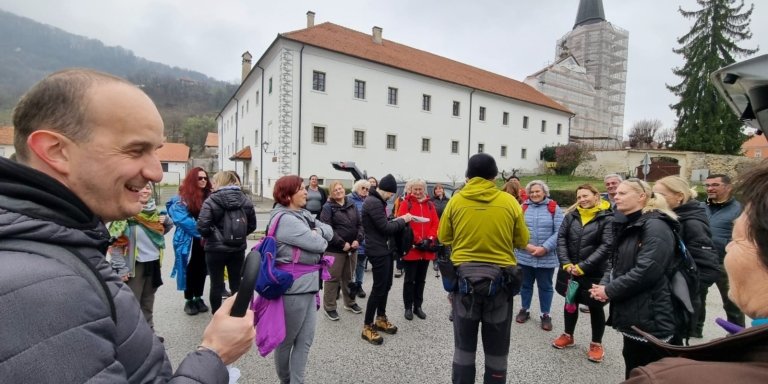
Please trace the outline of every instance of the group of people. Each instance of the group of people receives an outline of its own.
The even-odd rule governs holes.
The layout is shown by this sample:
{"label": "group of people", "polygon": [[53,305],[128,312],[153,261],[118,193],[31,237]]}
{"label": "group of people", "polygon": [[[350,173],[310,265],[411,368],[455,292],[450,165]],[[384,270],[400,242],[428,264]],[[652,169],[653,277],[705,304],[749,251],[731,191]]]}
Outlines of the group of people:
{"label": "group of people", "polygon": [[[588,357],[594,361],[605,323],[600,317],[606,303],[610,304],[607,323],[624,334],[623,354],[628,382],[763,382],[768,380],[768,244],[765,239],[768,162],[761,163],[742,176],[738,189],[745,208],[733,199],[730,178],[711,174],[705,184],[710,201],[703,208],[684,179],[672,177],[657,181],[653,187],[638,179],[619,180],[605,202],[592,185],[577,187],[577,203],[564,211],[550,205],[545,182],[529,182],[523,204],[494,184],[499,171],[492,156],[480,153],[468,159],[466,185],[449,200],[440,216],[432,212],[418,181],[394,215],[387,212],[387,201],[397,193],[397,182],[388,174],[362,200],[361,211],[335,187],[319,213],[325,222],[306,209],[310,193],[299,176],[285,176],[274,184],[275,207],[269,220],[277,219],[278,264],[291,266],[295,280],[282,299],[285,315],[285,338],[274,353],[280,382],[303,382],[318,309],[326,253],[340,255],[335,271],[350,273],[360,265],[352,255],[363,246],[372,268],[373,284],[366,303],[362,339],[381,345],[380,332],[394,334],[397,330],[386,315],[387,297],[393,281],[395,253],[390,238],[411,225],[415,243],[428,247],[434,237],[450,249],[450,269],[442,275],[450,295],[454,334],[453,383],[475,383],[478,333],[482,332],[485,383],[506,383],[514,296],[524,291],[523,309],[515,319],[528,320],[533,282],[539,283],[542,328],[548,329],[552,277],[557,269],[556,291],[575,289],[572,305],[585,304],[592,318],[593,337]],[[17,160],[0,159],[0,277],[0,328],[6,336],[0,346],[0,371],[7,382],[227,382],[227,366],[251,349],[255,335],[253,311],[241,318],[230,316],[234,296],[222,302],[209,298],[215,312],[196,350],[189,353],[173,373],[162,341],[152,332],[152,295],[162,281],[159,265],[165,246],[161,239],[172,223],[177,228],[174,240],[177,288],[185,290],[185,312],[205,311],[202,289],[207,269],[220,301],[224,267],[237,276],[244,249],[222,233],[235,231],[220,221],[242,213],[249,232],[254,209],[242,198],[236,173],[221,172],[211,181],[205,171],[193,168],[165,213],[154,205],[151,187],[163,177],[155,151],[163,144],[163,123],[154,105],[140,89],[122,79],[92,70],[74,69],[52,73],[27,92],[13,111]],[[680,336],[700,336],[701,328],[692,326],[686,335],[678,334],[669,281],[676,254],[675,230],[679,233],[699,266],[702,298],[709,283],[719,285],[729,322],[722,322],[736,335],[694,347],[677,346]],[[424,248],[405,251],[404,269],[409,288],[404,291],[405,313],[420,316],[419,279],[428,263]],[[573,330],[579,312],[573,307],[564,311],[565,332],[552,343],[560,349],[574,344]],[[355,312],[354,296],[343,293],[357,282],[327,284],[332,277],[325,275],[328,305],[341,290],[345,306]],[[350,226],[337,234],[333,223]],[[754,320],[745,331],[744,313]],[[704,318],[703,307],[697,307],[698,320]],[[111,245],[111,262],[104,256]],[[230,281],[235,297],[238,283]]]}

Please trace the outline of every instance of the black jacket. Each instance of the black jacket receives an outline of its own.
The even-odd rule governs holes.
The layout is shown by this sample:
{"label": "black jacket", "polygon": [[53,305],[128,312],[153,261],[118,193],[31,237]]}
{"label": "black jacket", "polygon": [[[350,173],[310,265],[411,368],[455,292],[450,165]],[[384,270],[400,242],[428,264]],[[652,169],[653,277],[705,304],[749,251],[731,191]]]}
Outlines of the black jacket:
{"label": "black jacket", "polygon": [[[580,288],[587,290],[594,284],[598,284],[602,278],[606,270],[609,256],[612,250],[613,236],[613,213],[609,210],[599,211],[593,220],[582,226],[579,210],[575,209],[566,215],[558,232],[557,247],[557,254],[561,266],[568,264],[576,264],[585,274],[575,278],[580,284]],[[567,282],[567,273],[558,272],[557,285],[564,286]]]}
{"label": "black jacket", "polygon": [[320,221],[330,225],[333,229],[333,238],[328,243],[327,251],[332,252],[343,253],[345,243],[351,243],[356,240],[362,245],[364,239],[362,221],[359,216],[354,202],[345,196],[344,204],[340,204],[333,200],[331,200],[324,205],[320,215]]}
{"label": "black jacket", "polygon": [[257,223],[253,204],[246,196],[239,187],[235,188],[224,187],[213,192],[203,203],[197,223],[197,228],[200,235],[207,240],[204,249],[209,252],[224,253],[230,253],[242,251],[246,249],[247,245],[246,243],[236,247],[223,244],[213,233],[215,226],[220,231],[222,227],[222,219],[226,218],[225,210],[230,209],[243,209],[248,221],[247,232],[252,233],[256,228]]}
{"label": "black jacket", "polygon": [[405,221],[401,219],[396,219],[389,222],[386,212],[386,203],[375,189],[371,189],[363,204],[363,210],[362,219],[366,243],[366,256],[371,257],[384,256],[391,255],[393,250],[389,245],[389,237],[399,233],[405,226]]}
{"label": "black jacket", "polygon": [[681,205],[674,209],[681,226],[681,237],[692,256],[697,266],[702,287],[707,287],[717,281],[721,274],[720,264],[717,252],[714,248],[708,219],[705,208],[699,201],[692,200],[687,203]]}
{"label": "black jacket", "polygon": [[675,327],[672,298],[667,275],[671,275],[676,246],[672,229],[679,229],[679,222],[656,210],[641,215],[637,212],[626,217],[627,222],[617,217],[614,221],[614,244],[609,266],[602,282],[605,286],[605,291],[610,301],[610,314],[607,324],[624,333],[637,334],[630,327],[635,326],[659,338],[663,339],[673,335]]}
{"label": "black jacket", "polygon": [[[167,382],[226,382],[227,372],[223,363],[214,353],[200,351],[191,353],[178,366],[177,377],[172,380],[171,365],[163,345],[146,322],[132,291],[113,271],[105,257],[110,235],[101,221],[81,200],[62,184],[41,172],[0,157],[0,249],[15,239],[38,243],[27,251],[0,251],[0,329],[3,336],[0,345],[0,380],[4,383],[74,383],[93,382],[110,383]],[[88,281],[94,274],[86,276],[80,270],[57,259],[55,255],[42,253],[40,247],[77,250],[102,278],[112,296],[117,322],[112,321],[110,307]]]}
{"label": "black jacket", "polygon": [[449,198],[445,196],[444,195],[442,199],[440,199],[435,196],[434,195],[431,199],[435,207],[437,212],[438,218],[441,218],[443,212],[449,200]]}

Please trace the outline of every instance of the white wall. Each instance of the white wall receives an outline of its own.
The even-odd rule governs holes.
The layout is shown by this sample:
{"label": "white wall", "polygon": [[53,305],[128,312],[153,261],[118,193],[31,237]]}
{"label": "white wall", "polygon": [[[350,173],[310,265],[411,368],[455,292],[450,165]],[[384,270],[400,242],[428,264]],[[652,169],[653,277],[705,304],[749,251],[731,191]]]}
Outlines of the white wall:
{"label": "white wall", "polygon": [[15,149],[13,145],[0,145],[0,157],[10,158],[11,155],[15,153]]}

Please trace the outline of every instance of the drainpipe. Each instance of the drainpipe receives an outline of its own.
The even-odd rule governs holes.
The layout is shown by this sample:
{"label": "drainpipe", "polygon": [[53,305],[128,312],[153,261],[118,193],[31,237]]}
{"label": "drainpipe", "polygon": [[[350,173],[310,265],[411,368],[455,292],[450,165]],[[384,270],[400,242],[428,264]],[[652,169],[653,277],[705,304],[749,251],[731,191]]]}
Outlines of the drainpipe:
{"label": "drainpipe", "polygon": [[297,174],[301,176],[301,158],[302,150],[301,152],[302,114],[302,104],[303,96],[302,92],[303,86],[303,51],[306,45],[302,45],[300,52],[300,68],[299,91],[299,109],[298,117],[299,121],[298,128],[298,143],[297,170]]}
{"label": "drainpipe", "polygon": [[263,146],[264,140],[264,104],[263,100],[264,90],[264,80],[265,72],[264,68],[257,64],[256,67],[260,69],[262,73],[261,78],[261,89],[259,93],[261,100],[257,100],[261,105],[260,128],[260,133],[261,137],[259,143],[258,150],[260,155],[259,176],[259,195],[262,202],[263,200],[263,181],[264,171],[263,167],[264,161],[264,150]]}
{"label": "drainpipe", "polygon": [[473,94],[477,90],[473,89],[470,93],[469,115],[468,134],[468,144],[467,161],[469,160],[471,152],[471,140],[472,118],[472,114]]}
{"label": "drainpipe", "polygon": [[575,116],[576,115],[572,115],[569,117],[568,132],[567,139],[567,143],[565,144],[570,144],[570,136],[572,121]]}
{"label": "drainpipe", "polygon": [[223,128],[224,124],[223,121],[223,117],[220,112],[217,116],[217,119],[220,119],[221,124],[217,129],[219,141],[219,154],[217,154],[217,155],[219,159],[219,171],[222,170],[223,164]]}
{"label": "drainpipe", "polygon": [[[236,101],[235,127],[235,139],[234,152],[237,153],[238,151],[237,145],[238,141],[238,136],[239,116],[240,112],[239,107],[239,101],[240,100],[235,97],[232,98]],[[239,172],[237,170],[237,162],[235,159],[234,164],[235,172]]]}

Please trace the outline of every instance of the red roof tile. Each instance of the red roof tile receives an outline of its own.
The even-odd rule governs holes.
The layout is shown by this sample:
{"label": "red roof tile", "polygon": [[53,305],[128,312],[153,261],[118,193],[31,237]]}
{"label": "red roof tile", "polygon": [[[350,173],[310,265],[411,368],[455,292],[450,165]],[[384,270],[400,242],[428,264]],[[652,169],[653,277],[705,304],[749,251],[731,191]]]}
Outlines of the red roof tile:
{"label": "red roof tile", "polygon": [[219,145],[219,138],[218,133],[210,132],[208,132],[205,143],[205,147],[218,147]]}
{"label": "red roof tile", "polygon": [[355,31],[332,23],[327,22],[306,29],[280,34],[284,38],[336,52],[441,80],[538,105],[572,114],[570,110],[531,87],[521,82],[437,55],[410,47],[382,38],[382,44],[374,43],[370,35]]}
{"label": "red roof tile", "polygon": [[168,143],[164,143],[162,148],[157,151],[157,155],[160,161],[169,162],[187,162],[189,159],[190,148],[186,145],[181,143]]}
{"label": "red roof tile", "polygon": [[765,135],[753,135],[745,142],[741,146],[743,150],[768,147],[768,140]]}
{"label": "red roof tile", "polygon": [[0,126],[0,145],[13,145],[14,134],[14,130],[12,126]]}
{"label": "red roof tile", "polygon": [[247,146],[242,149],[234,154],[229,159],[234,161],[243,160],[251,160],[252,158],[251,150],[250,146]]}

